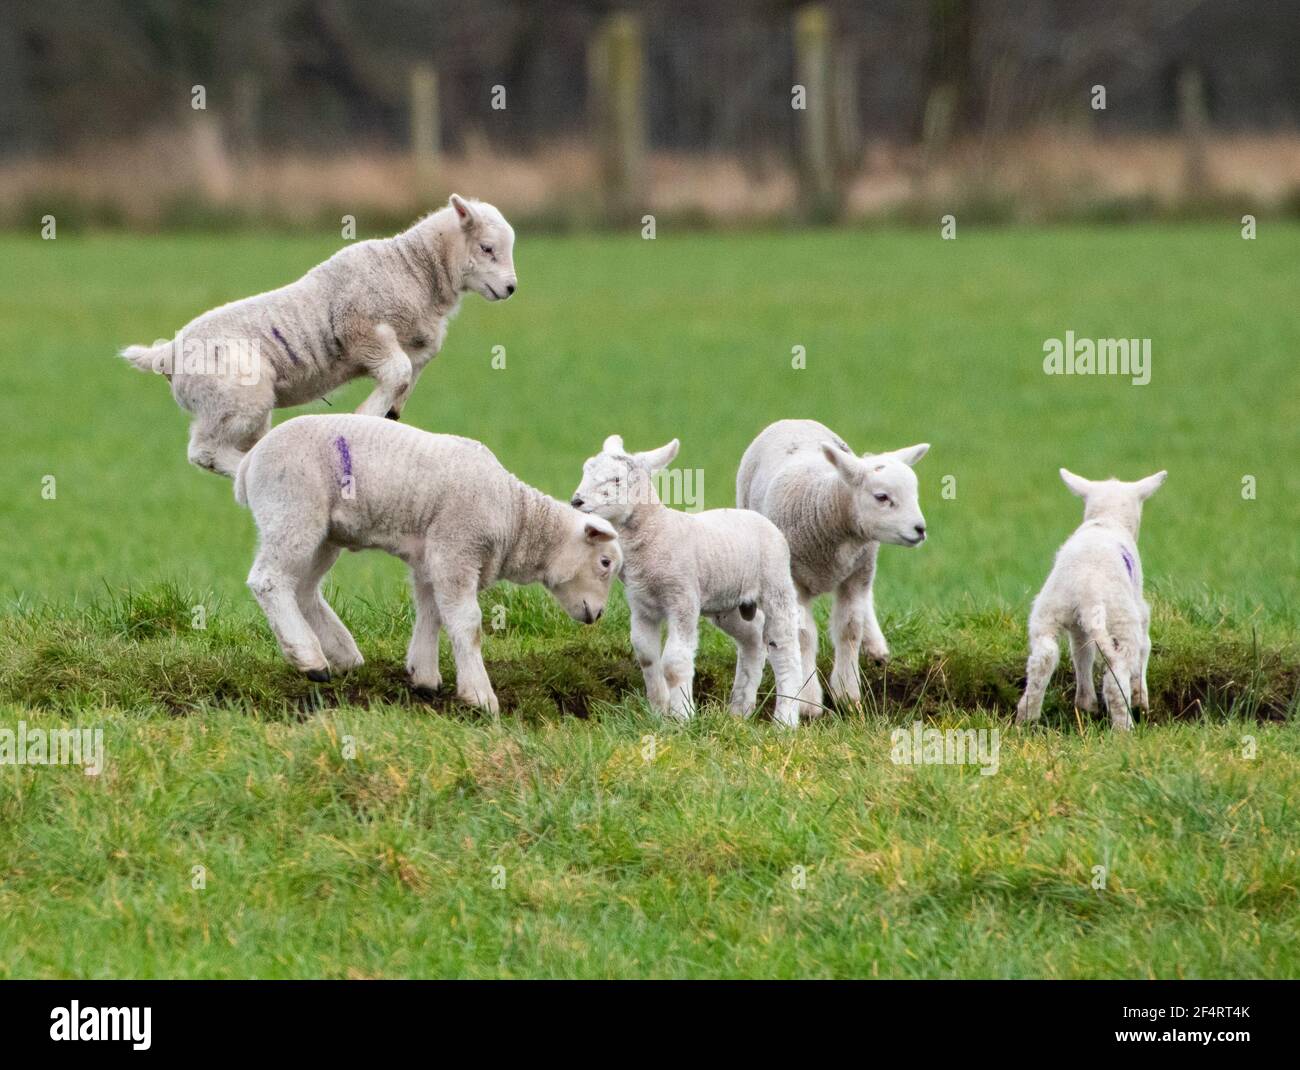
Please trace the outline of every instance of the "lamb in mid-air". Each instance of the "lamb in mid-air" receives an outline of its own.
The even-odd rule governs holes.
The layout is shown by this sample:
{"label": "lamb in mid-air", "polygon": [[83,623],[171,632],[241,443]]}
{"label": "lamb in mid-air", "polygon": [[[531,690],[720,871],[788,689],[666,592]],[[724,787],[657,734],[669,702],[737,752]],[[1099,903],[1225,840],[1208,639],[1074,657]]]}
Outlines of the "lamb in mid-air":
{"label": "lamb in mid-air", "polygon": [[1143,595],[1143,574],[1136,544],[1143,503],[1164,483],[1168,473],[1163,470],[1136,482],[1087,480],[1062,468],[1059,473],[1068,488],[1085,501],[1084,521],[1060,548],[1049,576],[1033,604],[1028,627],[1030,648],[1025,691],[1017,707],[1017,724],[1039,720],[1045,689],[1059,661],[1059,633],[1067,631],[1076,678],[1075,706],[1084,711],[1096,710],[1097,698],[1093,677],[1096,654],[1102,661],[1103,693],[1113,729],[1128,730],[1133,726],[1131,707],[1148,709],[1147,670],[1151,646],[1149,636],[1150,608]]}
{"label": "lamb in mid-air", "polygon": [[416,620],[407,655],[407,670],[416,692],[439,688],[438,639],[441,628],[448,632],[456,665],[458,698],[495,713],[500,709],[483,663],[479,592],[501,578],[518,584],[543,583],[573,619],[591,624],[602,614],[622,556],[614,528],[599,517],[585,515],[516,479],[482,443],[457,436],[430,433],[375,417],[325,414],[296,417],[275,428],[244,458],[234,480],[235,499],[251,509],[259,530],[259,548],[247,581],[287,659],[314,681],[362,664],[362,657],[350,633],[321,595],[321,582],[343,549],[379,548],[404,560],[412,571]]}
{"label": "lamb in mid-air", "polygon": [[[765,657],[772,662],[776,687],[774,718],[783,727],[797,728],[800,710],[796,697],[801,685],[797,632],[797,608],[785,539],[773,524],[755,512],[739,509],[715,509],[693,514],[668,508],[658,498],[651,476],[668,466],[679,450],[677,439],[658,449],[634,454],[625,450],[620,436],[607,437],[599,454],[585,462],[583,478],[571,502],[576,509],[605,518],[618,530],[625,559],[622,577],[631,615],[631,642],[644,674],[648,701],[654,710],[682,720],[691,718],[694,666],[700,617],[705,615],[733,638],[738,648],[736,674],[728,708],[735,715],[753,714]],[[661,627],[666,621],[667,637],[661,648]]]}
{"label": "lamb in mid-air", "polygon": [[496,207],[452,194],[449,204],[392,238],[350,244],[292,284],[214,308],[191,321],[172,339],[123,349],[121,355],[138,369],[166,375],[177,403],[193,414],[187,458],[197,466],[232,478],[242,458],[270,429],[272,410],[316,400],[342,384],[359,377],[371,377],[377,385],[356,412],[397,419],[424,366],[440,351],[450,320],[464,294],[473,290],[492,302],[510,297],[518,285],[513,259],[514,231]]}
{"label": "lamb in mid-air", "polygon": [[810,603],[822,593],[835,592],[829,630],[836,654],[829,687],[835,700],[855,704],[861,701],[859,650],[864,641],[869,655],[881,661],[890,653],[874,611],[873,584],[880,542],[916,547],[926,539],[926,524],[918,503],[918,482],[912,468],[930,449],[925,443],[886,453],[855,455],[841,437],[813,420],[780,420],[766,427],[744,452],[737,478],[737,506],[758,511],[775,523],[789,544],[793,577],[801,608],[800,641],[804,687],[801,696],[813,710],[821,710],[822,691],[816,668],[818,634]]}

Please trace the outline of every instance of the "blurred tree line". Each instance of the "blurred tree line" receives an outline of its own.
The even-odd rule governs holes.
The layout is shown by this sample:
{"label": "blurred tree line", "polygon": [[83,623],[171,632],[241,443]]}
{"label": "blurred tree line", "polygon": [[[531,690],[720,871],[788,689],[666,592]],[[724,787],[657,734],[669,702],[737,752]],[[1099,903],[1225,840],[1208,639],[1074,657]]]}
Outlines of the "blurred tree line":
{"label": "blurred tree line", "polygon": [[[589,121],[589,43],[611,12],[636,11],[643,31],[646,130],[653,149],[759,154],[788,148],[798,134],[791,102],[796,3],[777,0],[517,0],[0,0],[0,154],[55,153],[107,138],[124,138],[184,117],[193,85],[204,85],[210,99],[239,96],[245,122],[264,150],[327,150],[341,144],[395,146],[407,141],[411,67],[426,62],[436,67],[442,146],[454,151],[475,138],[498,150],[525,154],[547,140],[581,136]],[[833,20],[836,68],[848,73],[849,115],[858,136],[912,142],[938,123],[944,136],[999,135],[1045,122],[1088,122],[1100,132],[1162,130],[1177,126],[1181,94],[1192,83],[1209,122],[1222,129],[1295,128],[1300,118],[1300,4],[1281,0],[826,0]],[[1085,102],[1093,85],[1106,86],[1107,108],[1090,112]],[[505,109],[492,108],[495,86],[505,88]]]}

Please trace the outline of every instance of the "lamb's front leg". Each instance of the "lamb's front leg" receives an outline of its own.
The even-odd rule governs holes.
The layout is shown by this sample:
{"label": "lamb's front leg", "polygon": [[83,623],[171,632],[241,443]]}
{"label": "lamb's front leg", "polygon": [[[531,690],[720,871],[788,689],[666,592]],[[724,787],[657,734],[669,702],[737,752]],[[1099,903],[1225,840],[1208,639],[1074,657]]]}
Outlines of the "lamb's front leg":
{"label": "lamb's front leg", "polygon": [[356,410],[357,414],[398,418],[414,383],[415,373],[411,360],[397,342],[396,333],[390,325],[381,323],[374,328],[373,337],[355,349],[356,358],[362,365],[365,371],[376,383],[374,390]]}
{"label": "lamb's front leg", "polygon": [[648,703],[652,709],[661,714],[668,712],[669,697],[662,666],[660,629],[661,621],[658,616],[641,609],[633,602],[630,607],[631,617],[631,638],[634,651],[644,675]]}
{"label": "lamb's front leg", "polygon": [[699,616],[698,603],[692,603],[671,607],[667,616],[667,638],[664,646],[662,660],[664,676],[668,691],[668,715],[681,720],[689,720],[693,713],[692,693],[695,655],[698,642]]}
{"label": "lamb's front leg", "polygon": [[[858,574],[848,578],[836,589],[830,620],[830,631],[835,654],[830,683],[831,696],[837,702],[857,707],[861,702],[859,655],[870,604],[870,572],[864,585]],[[874,622],[874,611],[870,616]]]}
{"label": "lamb's front leg", "polygon": [[499,702],[492,689],[482,655],[481,613],[477,598],[477,577],[451,576],[439,575],[434,582],[437,611],[450,638],[457,675],[457,697],[465,704],[489,710],[494,715],[499,714]]}

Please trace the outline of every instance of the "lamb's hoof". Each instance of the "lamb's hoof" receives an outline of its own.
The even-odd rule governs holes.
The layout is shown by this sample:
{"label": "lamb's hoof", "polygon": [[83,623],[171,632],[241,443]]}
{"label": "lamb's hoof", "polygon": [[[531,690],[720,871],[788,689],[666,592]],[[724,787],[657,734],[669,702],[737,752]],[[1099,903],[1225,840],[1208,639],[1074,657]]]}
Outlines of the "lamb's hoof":
{"label": "lamb's hoof", "polygon": [[394,409],[390,409],[385,415],[385,419],[395,420],[395,421],[400,419],[400,413]]}
{"label": "lamb's hoof", "polygon": [[304,671],[306,676],[310,681],[317,683],[326,683],[331,680],[329,669],[312,669]]}
{"label": "lamb's hoof", "polygon": [[427,702],[434,702],[437,698],[437,690],[432,687],[420,685],[411,685],[411,691],[416,697]]}

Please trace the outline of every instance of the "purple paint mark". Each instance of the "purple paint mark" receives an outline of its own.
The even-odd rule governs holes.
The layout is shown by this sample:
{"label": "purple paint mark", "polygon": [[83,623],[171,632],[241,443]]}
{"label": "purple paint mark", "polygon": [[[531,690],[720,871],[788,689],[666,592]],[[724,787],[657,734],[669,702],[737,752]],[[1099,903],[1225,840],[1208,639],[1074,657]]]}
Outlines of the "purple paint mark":
{"label": "purple paint mark", "polygon": [[272,331],[273,335],[284,349],[293,364],[297,365],[301,362],[283,335],[278,328],[273,326]]}
{"label": "purple paint mark", "polygon": [[1121,547],[1121,555],[1131,581],[1136,582],[1135,575],[1135,564],[1134,560],[1125,547]]}
{"label": "purple paint mark", "polygon": [[354,494],[354,485],[352,456],[348,442],[344,436],[338,436],[332,441],[339,455],[341,474],[338,484],[344,498],[351,499]]}

